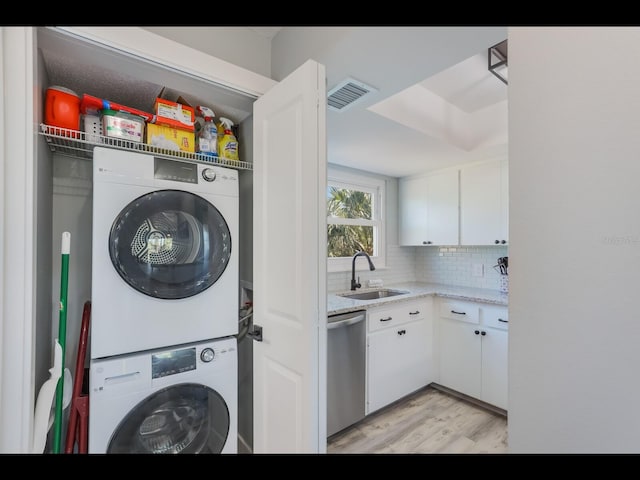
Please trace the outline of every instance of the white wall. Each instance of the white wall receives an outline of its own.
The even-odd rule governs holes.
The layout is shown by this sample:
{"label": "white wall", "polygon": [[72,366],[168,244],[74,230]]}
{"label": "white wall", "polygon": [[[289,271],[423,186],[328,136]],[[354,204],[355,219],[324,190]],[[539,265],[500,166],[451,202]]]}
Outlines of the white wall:
{"label": "white wall", "polygon": [[640,319],[638,303],[640,288],[640,80],[640,28],[549,28],[509,28],[510,245],[509,448],[511,452],[585,453],[640,452]]}
{"label": "white wall", "polygon": [[178,27],[170,26],[154,27],[148,26],[143,28],[153,33],[199,50],[267,77],[271,77],[271,39],[252,31],[245,27],[202,27],[188,26]]}
{"label": "white wall", "polygon": [[84,302],[91,300],[92,228],[92,164],[90,160],[73,158],[53,154],[53,181],[52,212],[53,226],[50,239],[53,254],[50,280],[51,288],[51,327],[52,337],[50,341],[53,345],[53,339],[58,337],[59,315],[58,303],[60,296],[61,248],[61,235],[65,230],[71,233],[71,248],[69,258],[69,268],[67,310],[67,321],[65,357],[65,365],[74,375]]}

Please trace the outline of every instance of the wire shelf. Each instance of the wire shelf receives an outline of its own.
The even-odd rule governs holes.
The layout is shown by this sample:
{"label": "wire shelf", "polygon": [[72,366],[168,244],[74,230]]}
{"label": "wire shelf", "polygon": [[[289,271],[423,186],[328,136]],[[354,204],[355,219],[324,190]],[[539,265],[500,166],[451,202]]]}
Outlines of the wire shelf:
{"label": "wire shelf", "polygon": [[112,137],[107,137],[102,135],[40,124],[40,134],[44,136],[52,152],[83,159],[93,159],[93,149],[97,146],[105,147],[141,153],[147,153],[164,158],[186,160],[199,163],[212,164],[240,170],[253,170],[253,164],[248,162],[229,160],[222,157],[212,157],[202,154],[169,150],[138,142],[134,142]]}

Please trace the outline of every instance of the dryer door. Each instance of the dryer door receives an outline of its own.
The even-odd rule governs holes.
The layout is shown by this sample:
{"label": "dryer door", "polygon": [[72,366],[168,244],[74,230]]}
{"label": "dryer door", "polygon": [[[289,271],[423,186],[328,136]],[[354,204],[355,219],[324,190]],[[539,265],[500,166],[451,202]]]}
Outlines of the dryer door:
{"label": "dryer door", "polygon": [[160,299],[178,299],[193,296],[205,290],[215,283],[225,270],[231,254],[231,235],[225,219],[216,207],[200,196],[180,190],[161,190],[146,194],[129,203],[120,213],[113,223],[109,238],[109,249],[111,260],[118,273],[131,287],[144,294]]}
{"label": "dryer door", "polygon": [[224,447],[229,433],[230,422],[229,411],[224,399],[215,390],[199,384],[179,384],[156,392],[138,404],[119,424],[109,442],[107,453],[136,453],[140,454],[161,453],[220,453]]}

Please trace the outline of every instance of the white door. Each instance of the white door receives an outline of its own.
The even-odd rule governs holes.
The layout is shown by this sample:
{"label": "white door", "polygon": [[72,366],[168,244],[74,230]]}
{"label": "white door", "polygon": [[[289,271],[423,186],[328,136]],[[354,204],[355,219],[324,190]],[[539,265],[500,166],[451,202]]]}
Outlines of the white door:
{"label": "white door", "polygon": [[307,62],[257,100],[254,105],[254,275],[254,325],[262,327],[263,340],[254,342],[254,453],[324,453],[326,449],[326,93],[324,66],[312,61]]}

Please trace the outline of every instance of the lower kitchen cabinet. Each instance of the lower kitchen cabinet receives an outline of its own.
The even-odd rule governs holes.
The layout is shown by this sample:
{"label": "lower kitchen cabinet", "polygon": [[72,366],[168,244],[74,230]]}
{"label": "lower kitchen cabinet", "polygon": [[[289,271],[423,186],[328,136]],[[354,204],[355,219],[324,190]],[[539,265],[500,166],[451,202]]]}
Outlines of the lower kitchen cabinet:
{"label": "lower kitchen cabinet", "polygon": [[[397,306],[372,309],[367,313],[370,326],[367,341],[367,414],[377,410],[432,382],[433,378],[433,340],[432,297],[416,301],[399,302]],[[388,318],[389,325],[381,328],[378,320]]]}
{"label": "lower kitchen cabinet", "polygon": [[508,335],[507,331],[490,328],[484,328],[481,330],[487,333],[481,337],[482,351],[482,356],[481,360],[482,366],[482,392],[481,397],[483,401],[507,410],[507,391],[508,369]]}
{"label": "lower kitchen cabinet", "polygon": [[506,410],[508,402],[508,313],[506,307],[479,303],[442,299],[440,303],[440,317],[438,321],[438,334],[439,384]]}
{"label": "lower kitchen cabinet", "polygon": [[481,380],[481,345],[480,340],[474,332],[478,331],[478,327],[467,323],[441,318],[440,325],[439,349],[440,353],[440,384],[452,389],[476,398],[480,398],[482,389]]}

